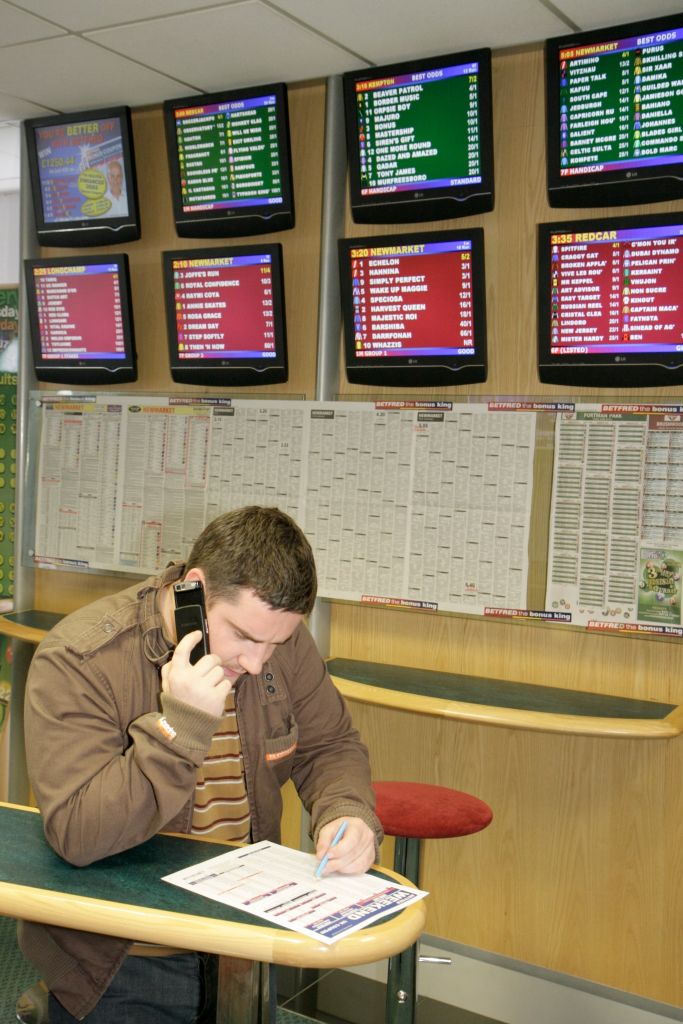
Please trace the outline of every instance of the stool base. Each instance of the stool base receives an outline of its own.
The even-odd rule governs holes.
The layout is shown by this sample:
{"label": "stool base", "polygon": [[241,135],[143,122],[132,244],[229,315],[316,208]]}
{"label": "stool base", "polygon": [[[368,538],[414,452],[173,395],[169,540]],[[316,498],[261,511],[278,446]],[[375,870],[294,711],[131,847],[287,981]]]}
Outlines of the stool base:
{"label": "stool base", "polygon": [[[403,952],[389,959],[385,1013],[385,1024],[415,1024],[417,944],[415,944]],[[420,841],[413,838],[395,837],[394,870],[417,886],[419,877]]]}

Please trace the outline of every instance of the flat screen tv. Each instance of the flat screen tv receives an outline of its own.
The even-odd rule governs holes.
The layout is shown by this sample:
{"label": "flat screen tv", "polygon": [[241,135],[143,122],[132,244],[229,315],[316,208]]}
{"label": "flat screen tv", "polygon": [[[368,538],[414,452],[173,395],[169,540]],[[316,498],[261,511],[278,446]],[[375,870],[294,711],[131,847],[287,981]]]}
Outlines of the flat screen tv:
{"label": "flat screen tv", "polygon": [[230,387],[267,385],[287,381],[288,372],[282,255],[281,245],[261,244],[162,253],[171,376],[175,381],[206,386]]}
{"label": "flat screen tv", "polygon": [[347,73],[343,77],[351,210],[354,221],[361,223],[391,223],[420,222],[466,216],[494,209],[491,70],[491,50],[480,49]]}
{"label": "flat screen tv", "polygon": [[246,236],[289,229],[294,226],[294,201],[292,181],[287,92],[283,83],[166,101],[164,107],[173,207],[177,233],[182,237],[225,237]]}
{"label": "flat screen tv", "polygon": [[349,382],[390,387],[448,387],[487,380],[484,239],[482,228],[339,240],[339,250],[346,373]]}
{"label": "flat screen tv", "polygon": [[38,240],[41,245],[79,248],[87,246],[118,244],[140,238],[140,227],[130,111],[126,106],[106,109],[33,118],[24,122],[29,172]]}
{"label": "flat screen tv", "polygon": [[538,352],[539,376],[542,381],[576,387],[609,387],[680,386],[683,382],[683,213],[640,216],[538,225]]}
{"label": "flat screen tv", "polygon": [[136,380],[136,356],[130,296],[128,261],[125,253],[93,256],[74,256],[24,261],[28,313],[35,373],[38,380],[77,386],[84,384],[120,384]]}
{"label": "flat screen tv", "polygon": [[554,207],[592,207],[654,202],[683,197],[683,14],[549,39],[546,43],[547,165],[549,203]]}

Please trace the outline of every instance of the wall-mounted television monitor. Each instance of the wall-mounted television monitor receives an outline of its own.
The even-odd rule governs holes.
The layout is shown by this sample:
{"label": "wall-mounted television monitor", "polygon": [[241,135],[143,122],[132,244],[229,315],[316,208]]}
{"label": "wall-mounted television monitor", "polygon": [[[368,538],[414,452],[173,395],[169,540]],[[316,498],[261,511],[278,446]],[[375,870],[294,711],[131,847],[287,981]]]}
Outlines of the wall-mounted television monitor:
{"label": "wall-mounted television monitor", "polygon": [[279,244],[261,244],[162,253],[171,376],[175,381],[208,386],[230,387],[267,385],[286,381],[288,376],[282,252]]}
{"label": "wall-mounted television monitor", "polygon": [[120,384],[136,380],[136,357],[130,295],[128,260],[125,254],[93,256],[75,256],[24,261],[28,315],[35,372],[38,380],[77,386],[84,384]]}
{"label": "wall-mounted television monitor", "polygon": [[94,245],[110,245],[132,241],[140,238],[140,227],[130,111],[126,106],[106,109],[33,118],[24,122],[29,171],[38,239],[41,245],[79,248]]}
{"label": "wall-mounted television monitor", "polygon": [[485,381],[487,376],[484,259],[484,237],[482,228],[416,234],[343,239],[338,242],[339,249],[346,372],[349,382],[388,387],[446,387]]}
{"label": "wall-mounted television monitor", "polygon": [[491,50],[481,49],[346,73],[343,77],[351,210],[354,221],[361,223],[403,223],[455,218],[492,210],[494,203],[491,72]]}
{"label": "wall-mounted television monitor", "polygon": [[232,237],[274,232],[294,227],[294,201],[292,181],[287,92],[285,84],[274,84],[168,101],[164,107],[173,207],[177,233],[182,237]]}
{"label": "wall-mounted television monitor", "polygon": [[605,387],[680,386],[683,382],[683,213],[628,217],[538,225],[538,330],[539,377],[542,381],[576,387]]}
{"label": "wall-mounted television monitor", "polygon": [[549,204],[554,207],[584,207],[646,203],[683,197],[683,14],[548,39],[546,43],[547,163]]}

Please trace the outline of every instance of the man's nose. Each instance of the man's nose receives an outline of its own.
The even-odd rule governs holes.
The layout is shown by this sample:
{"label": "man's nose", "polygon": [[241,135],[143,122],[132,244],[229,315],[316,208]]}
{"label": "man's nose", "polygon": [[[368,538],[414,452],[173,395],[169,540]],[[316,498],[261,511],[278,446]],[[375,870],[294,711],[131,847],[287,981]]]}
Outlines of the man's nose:
{"label": "man's nose", "polygon": [[268,645],[264,644],[256,644],[252,649],[242,652],[238,660],[241,667],[250,675],[258,675],[267,659],[269,651]]}

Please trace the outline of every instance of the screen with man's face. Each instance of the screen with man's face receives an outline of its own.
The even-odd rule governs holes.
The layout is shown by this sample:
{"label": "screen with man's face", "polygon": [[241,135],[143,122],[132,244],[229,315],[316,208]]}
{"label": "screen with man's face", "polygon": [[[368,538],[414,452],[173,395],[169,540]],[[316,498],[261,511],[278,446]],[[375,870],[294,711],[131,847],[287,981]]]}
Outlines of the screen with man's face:
{"label": "screen with man's face", "polygon": [[47,225],[67,221],[106,220],[129,216],[121,119],[112,116],[105,118],[44,126],[34,128],[44,220]]}

